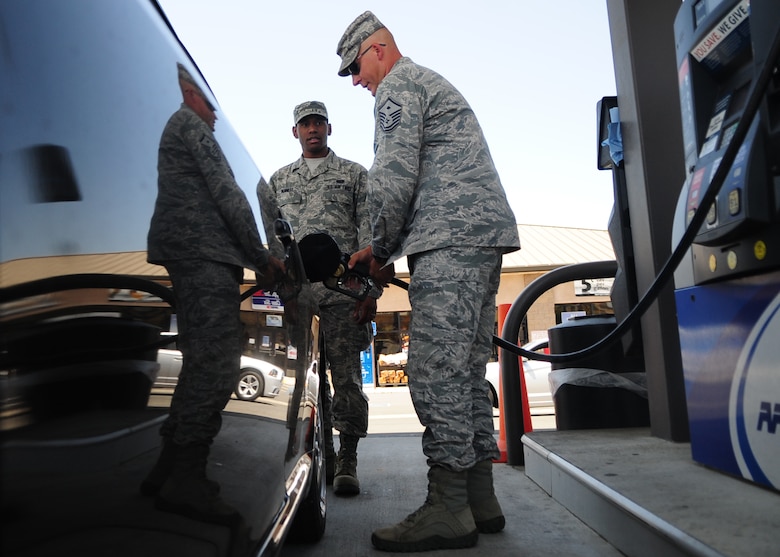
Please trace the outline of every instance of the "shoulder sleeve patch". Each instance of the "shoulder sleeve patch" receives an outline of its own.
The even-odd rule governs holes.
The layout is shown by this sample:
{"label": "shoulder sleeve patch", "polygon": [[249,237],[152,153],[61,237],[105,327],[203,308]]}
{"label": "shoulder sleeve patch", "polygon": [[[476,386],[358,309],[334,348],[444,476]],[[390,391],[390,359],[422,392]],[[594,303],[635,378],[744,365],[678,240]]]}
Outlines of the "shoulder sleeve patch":
{"label": "shoulder sleeve patch", "polygon": [[385,132],[391,132],[400,124],[401,116],[402,106],[391,98],[388,98],[383,104],[378,112],[379,116],[379,125],[381,130]]}
{"label": "shoulder sleeve patch", "polygon": [[201,136],[200,142],[203,148],[208,155],[215,161],[220,159],[221,150],[218,144],[210,137],[205,134]]}

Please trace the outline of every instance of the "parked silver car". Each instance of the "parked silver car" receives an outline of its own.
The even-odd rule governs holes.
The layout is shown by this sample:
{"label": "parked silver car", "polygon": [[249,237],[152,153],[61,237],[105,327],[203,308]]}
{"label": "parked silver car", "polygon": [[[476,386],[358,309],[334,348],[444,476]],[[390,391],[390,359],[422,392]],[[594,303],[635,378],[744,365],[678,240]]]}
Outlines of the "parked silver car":
{"label": "parked silver car", "polygon": [[[522,363],[528,400],[530,408],[543,407],[553,407],[553,401],[549,383],[549,376],[551,369],[551,363],[537,360],[533,360],[523,357]],[[494,407],[499,408],[499,399],[498,395],[500,386],[499,362],[489,362],[486,367],[486,378],[490,385],[490,397]],[[548,339],[541,339],[522,345],[523,349],[533,352],[545,352],[549,346]]]}
{"label": "parked silver car", "polygon": [[[238,400],[252,401],[260,396],[269,397],[276,397],[280,392],[283,382],[284,370],[264,360],[242,355],[240,365],[240,372],[234,392]],[[181,352],[175,349],[158,349],[157,360],[161,367],[153,387],[174,387],[178,379],[182,367],[183,359]]]}

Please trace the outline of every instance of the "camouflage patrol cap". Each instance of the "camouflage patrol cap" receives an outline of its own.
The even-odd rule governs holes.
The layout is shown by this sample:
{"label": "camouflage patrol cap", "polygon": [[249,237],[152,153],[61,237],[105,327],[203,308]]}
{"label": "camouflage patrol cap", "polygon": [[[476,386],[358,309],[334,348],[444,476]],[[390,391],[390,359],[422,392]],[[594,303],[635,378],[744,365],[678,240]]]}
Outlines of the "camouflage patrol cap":
{"label": "camouflage patrol cap", "polygon": [[350,73],[348,68],[358,57],[360,45],[375,32],[385,27],[376,17],[371,11],[366,11],[355,19],[347,28],[340,40],[337,47],[337,53],[342,59],[338,74],[341,76],[346,76]]}
{"label": "camouflage patrol cap", "polygon": [[184,87],[183,83],[186,83],[194,87],[196,91],[204,100],[209,109],[213,112],[216,112],[216,109],[208,99],[187,69],[181,63],[177,62],[178,78],[180,82],[180,88],[184,94]]}
{"label": "camouflage patrol cap", "polygon": [[322,116],[327,122],[328,118],[327,109],[323,103],[319,101],[308,101],[297,105],[294,109],[294,123],[296,124],[306,117],[312,115]]}

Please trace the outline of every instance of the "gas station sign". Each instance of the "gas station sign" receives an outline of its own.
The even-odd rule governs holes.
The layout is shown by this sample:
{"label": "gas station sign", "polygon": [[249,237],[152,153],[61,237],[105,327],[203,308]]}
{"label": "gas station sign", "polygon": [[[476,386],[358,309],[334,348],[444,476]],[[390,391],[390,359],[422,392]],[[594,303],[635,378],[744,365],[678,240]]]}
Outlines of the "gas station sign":
{"label": "gas station sign", "polygon": [[614,278],[599,278],[595,279],[585,279],[574,281],[575,296],[610,296],[612,288],[614,282]]}

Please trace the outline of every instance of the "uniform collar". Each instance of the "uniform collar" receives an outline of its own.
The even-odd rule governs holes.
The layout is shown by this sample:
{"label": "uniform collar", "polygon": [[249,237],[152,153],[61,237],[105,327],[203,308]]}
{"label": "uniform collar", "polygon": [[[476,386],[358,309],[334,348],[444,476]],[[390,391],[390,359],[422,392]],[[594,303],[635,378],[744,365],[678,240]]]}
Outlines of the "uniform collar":
{"label": "uniform collar", "polygon": [[[318,167],[314,175],[319,175],[325,170],[332,167],[335,160],[336,156],[333,149],[329,148],[329,151],[323,161]],[[302,154],[295,163],[294,170],[297,172],[301,172],[301,169],[306,168],[305,172],[309,172],[308,167]]]}

